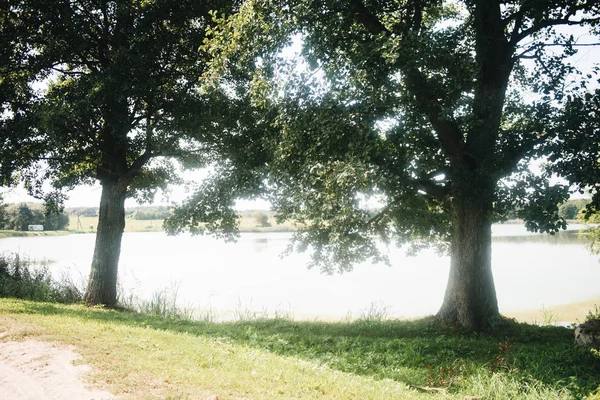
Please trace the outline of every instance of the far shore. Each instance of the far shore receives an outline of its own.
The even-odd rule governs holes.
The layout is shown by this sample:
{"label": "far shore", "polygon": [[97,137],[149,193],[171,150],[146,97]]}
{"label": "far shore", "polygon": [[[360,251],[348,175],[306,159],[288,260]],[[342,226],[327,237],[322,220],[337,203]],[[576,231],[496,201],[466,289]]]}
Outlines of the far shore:
{"label": "far shore", "polygon": [[[26,231],[0,230],[0,239],[10,237],[58,236],[71,234],[84,233],[95,233],[98,223],[98,217],[70,216],[70,221],[66,230],[58,231]],[[297,230],[297,225],[293,222],[287,221],[280,224],[276,223],[272,213],[264,212],[269,215],[269,224],[265,226],[258,225],[253,215],[255,212],[250,211],[246,212],[242,212],[238,228],[240,233],[278,233],[293,232]],[[139,220],[128,217],[126,217],[125,232],[163,232],[163,219],[149,220]],[[512,225],[523,224],[523,220],[510,220],[503,223]],[[569,225],[576,224],[580,224],[583,222],[576,220],[567,220]]]}
{"label": "far shore", "polygon": [[600,297],[585,301],[561,305],[545,306],[536,309],[519,311],[502,312],[502,314],[510,318],[513,318],[520,322],[535,324],[547,324],[580,323],[584,321],[589,312],[600,306]]}

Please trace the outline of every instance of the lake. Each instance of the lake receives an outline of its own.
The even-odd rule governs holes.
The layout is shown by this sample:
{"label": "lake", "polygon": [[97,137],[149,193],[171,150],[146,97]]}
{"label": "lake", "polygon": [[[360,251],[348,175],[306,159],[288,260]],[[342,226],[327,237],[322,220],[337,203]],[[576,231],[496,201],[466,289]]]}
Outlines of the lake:
{"label": "lake", "polygon": [[[209,237],[193,237],[189,235],[170,237],[161,232],[124,234],[120,266],[120,282],[123,292],[147,299],[156,291],[178,287],[178,303],[196,308],[216,310],[227,319],[234,310],[265,310],[271,313],[279,311],[307,318],[342,318],[349,315],[358,316],[373,304],[386,308],[390,316],[405,317],[433,314],[441,306],[449,268],[449,258],[439,256],[433,251],[425,251],[414,257],[406,257],[401,249],[389,249],[392,266],[364,264],[357,265],[351,273],[329,276],[306,268],[308,255],[296,254],[283,258],[279,257],[288,244],[291,233],[243,233],[237,243],[228,243]],[[590,254],[573,230],[554,236],[527,233],[521,225],[506,224],[493,226],[493,269],[499,304],[502,312],[527,310],[600,298],[600,264],[597,256]],[[95,234],[74,234],[65,236],[8,238],[0,240],[0,251],[18,252],[39,260],[46,258],[54,275],[67,273],[83,284],[89,273]]]}

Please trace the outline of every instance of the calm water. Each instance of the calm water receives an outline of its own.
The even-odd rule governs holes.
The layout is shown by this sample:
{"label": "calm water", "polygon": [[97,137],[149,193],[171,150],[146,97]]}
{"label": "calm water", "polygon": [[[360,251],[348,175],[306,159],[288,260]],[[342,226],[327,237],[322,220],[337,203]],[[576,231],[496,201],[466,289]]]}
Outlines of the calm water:
{"label": "calm water", "polygon": [[[290,234],[243,234],[237,243],[228,243],[208,237],[179,236],[170,238],[163,233],[125,233],[123,241],[120,268],[120,281],[125,291],[147,299],[157,290],[179,285],[178,298],[181,303],[200,308],[224,311],[247,309],[290,312],[305,317],[338,318],[351,314],[356,316],[374,302],[388,306],[391,316],[414,316],[435,313],[441,304],[448,274],[449,258],[437,256],[433,251],[426,251],[414,258],[405,257],[402,250],[391,249],[392,267],[365,264],[356,266],[354,271],[341,275],[327,276],[306,268],[307,255],[299,254],[284,258],[279,257],[290,239]],[[600,264],[597,256],[590,255],[576,234],[564,233],[555,237],[528,234],[523,227],[516,225],[494,225],[493,269],[501,311],[515,311],[600,298]],[[0,251],[17,251],[38,259],[50,259],[53,273],[60,274],[66,272],[76,279],[85,282],[91,261],[95,234],[50,237],[10,238],[0,240]]]}

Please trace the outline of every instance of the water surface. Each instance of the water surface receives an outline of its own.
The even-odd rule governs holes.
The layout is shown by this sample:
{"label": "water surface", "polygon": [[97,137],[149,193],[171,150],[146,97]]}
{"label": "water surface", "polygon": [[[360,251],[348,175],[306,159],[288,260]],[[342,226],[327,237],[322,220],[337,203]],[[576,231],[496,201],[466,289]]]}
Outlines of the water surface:
{"label": "water surface", "polygon": [[[227,311],[247,309],[290,312],[303,317],[340,318],[349,315],[357,316],[373,303],[387,306],[389,315],[410,317],[435,313],[441,304],[449,270],[449,258],[440,256],[433,251],[425,251],[414,257],[406,257],[401,249],[390,249],[392,266],[364,264],[358,265],[348,274],[328,276],[306,268],[308,255],[296,254],[283,258],[279,257],[288,244],[291,235],[283,233],[243,233],[238,243],[228,243],[209,237],[192,237],[188,235],[170,237],[161,232],[149,233],[124,233],[119,276],[124,293],[134,293],[141,298],[149,298],[157,290],[178,286],[178,301],[199,308]],[[591,255],[576,234],[566,233],[554,236],[527,233],[522,225],[494,225],[493,269],[499,303],[501,311],[527,310],[600,298],[600,267],[597,256]],[[56,274],[67,273],[84,283],[89,272],[95,237],[94,233],[63,236],[11,238],[0,239],[0,251],[17,251],[38,259],[46,258],[52,262],[51,269]]]}

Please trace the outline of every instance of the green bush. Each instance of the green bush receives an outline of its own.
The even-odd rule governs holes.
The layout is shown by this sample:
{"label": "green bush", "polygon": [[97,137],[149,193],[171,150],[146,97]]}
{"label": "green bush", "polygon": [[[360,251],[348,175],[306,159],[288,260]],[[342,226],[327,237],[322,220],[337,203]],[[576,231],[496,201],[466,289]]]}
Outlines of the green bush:
{"label": "green bush", "polygon": [[68,277],[64,277],[59,281],[53,279],[49,271],[47,262],[38,263],[28,258],[23,257],[16,253],[0,254],[0,297],[9,297],[37,301],[65,303],[77,303],[83,301],[83,291],[74,284]]}

